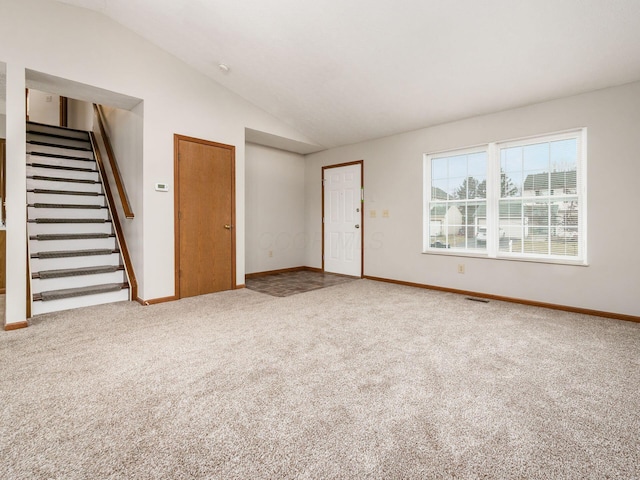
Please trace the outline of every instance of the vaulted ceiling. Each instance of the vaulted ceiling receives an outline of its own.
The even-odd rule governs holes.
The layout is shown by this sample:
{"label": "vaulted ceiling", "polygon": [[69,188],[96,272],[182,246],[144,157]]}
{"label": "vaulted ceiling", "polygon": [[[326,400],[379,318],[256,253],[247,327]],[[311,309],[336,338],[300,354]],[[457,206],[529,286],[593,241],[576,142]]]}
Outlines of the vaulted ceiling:
{"label": "vaulted ceiling", "polygon": [[[63,0],[70,4],[98,11],[141,35],[231,90],[294,127],[325,147],[348,144],[478,115],[640,80],[640,0],[284,0]],[[218,66],[222,62],[230,68],[225,74]]]}

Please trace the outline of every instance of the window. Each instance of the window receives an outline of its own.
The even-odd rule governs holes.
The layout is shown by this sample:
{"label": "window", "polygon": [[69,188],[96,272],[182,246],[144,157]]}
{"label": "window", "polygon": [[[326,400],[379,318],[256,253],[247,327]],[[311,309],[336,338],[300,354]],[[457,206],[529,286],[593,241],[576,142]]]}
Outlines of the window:
{"label": "window", "polygon": [[451,154],[432,156],[429,161],[430,177],[430,196],[428,200],[428,221],[426,225],[428,242],[428,248],[453,248],[459,250],[485,250],[485,245],[480,244],[476,238],[475,219],[478,211],[486,211],[486,188],[487,154],[485,150],[456,151]]}
{"label": "window", "polygon": [[425,180],[424,251],[428,253],[457,253],[500,258],[511,258],[572,263],[584,263],[586,259],[584,172],[585,168],[583,143],[585,134],[583,130],[513,141],[488,144],[472,149],[425,155],[424,166]]}

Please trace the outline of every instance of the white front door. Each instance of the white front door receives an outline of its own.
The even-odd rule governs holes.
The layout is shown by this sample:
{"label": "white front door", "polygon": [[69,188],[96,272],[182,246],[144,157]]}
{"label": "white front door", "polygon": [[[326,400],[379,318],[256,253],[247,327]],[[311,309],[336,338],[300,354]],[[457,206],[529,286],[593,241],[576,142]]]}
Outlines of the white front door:
{"label": "white front door", "polygon": [[362,273],[362,196],[362,165],[358,163],[349,165],[336,167],[327,167],[323,169],[324,199],[323,211],[324,229],[324,270],[328,272],[360,277]]}

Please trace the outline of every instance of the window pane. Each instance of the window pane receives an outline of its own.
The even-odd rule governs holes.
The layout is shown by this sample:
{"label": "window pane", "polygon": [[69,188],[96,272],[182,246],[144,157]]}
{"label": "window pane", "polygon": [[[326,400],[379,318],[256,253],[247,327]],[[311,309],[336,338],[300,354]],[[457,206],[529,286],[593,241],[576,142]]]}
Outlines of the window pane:
{"label": "window pane", "polygon": [[537,227],[535,229],[531,230],[529,235],[523,240],[523,253],[531,254],[546,255],[549,253],[549,246],[548,229]]}
{"label": "window pane", "polygon": [[448,173],[449,177],[461,177],[463,178],[467,176],[467,155],[461,155],[457,156],[449,157],[449,161],[448,163],[449,169]]}
{"label": "window pane", "polygon": [[523,156],[523,170],[528,171],[549,171],[549,143],[542,143],[540,144],[528,145],[524,147]]}
{"label": "window pane", "polygon": [[522,171],[522,147],[515,147],[511,148],[506,148],[501,150],[501,170],[507,173],[518,172]]}
{"label": "window pane", "polygon": [[432,193],[431,198],[434,200],[447,200],[449,197],[446,191],[448,187],[448,179],[444,179],[432,180]]}
{"label": "window pane", "polygon": [[524,178],[525,176],[523,191],[523,196],[544,196],[549,195],[549,173],[546,171],[524,171]]}
{"label": "window pane", "polygon": [[485,152],[481,152],[468,155],[468,175],[473,176],[482,176],[486,175],[487,165],[487,157]]}
{"label": "window pane", "polygon": [[[508,174],[502,171],[500,180],[501,184],[501,197],[512,197],[521,195],[521,183],[517,180],[514,181],[514,178]],[[519,171],[517,178],[521,178],[521,174]]]}
{"label": "window pane", "polygon": [[455,178],[449,178],[449,187],[448,192],[451,196],[451,198],[456,199],[466,199],[466,185],[467,181],[466,177],[459,177]]}
{"label": "window pane", "polygon": [[435,158],[431,160],[431,179],[440,179],[447,178],[448,175],[447,158]]}
{"label": "window pane", "polygon": [[555,202],[551,205],[551,209],[553,216],[553,226],[551,230],[552,238],[551,255],[578,256],[579,225],[578,218],[578,197],[566,198],[561,201]]}
{"label": "window pane", "polygon": [[485,151],[475,153],[454,155],[431,159],[430,169],[432,173],[431,188],[431,201],[429,205],[429,234],[428,245],[432,248],[449,248],[464,250],[469,248],[478,249],[485,249],[484,245],[477,247],[475,239],[475,232],[476,212],[482,206],[486,213],[486,204],[484,200],[473,200],[486,198],[487,155]]}
{"label": "window pane", "polygon": [[577,139],[567,139],[569,140],[555,141],[550,143],[550,165],[552,171],[575,171],[577,168]]}

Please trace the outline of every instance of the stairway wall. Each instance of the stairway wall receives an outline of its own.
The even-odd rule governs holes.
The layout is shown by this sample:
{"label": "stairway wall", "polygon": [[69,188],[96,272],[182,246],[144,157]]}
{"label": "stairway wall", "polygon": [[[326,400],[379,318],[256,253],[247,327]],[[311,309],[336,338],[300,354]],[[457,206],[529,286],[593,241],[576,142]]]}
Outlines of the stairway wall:
{"label": "stairway wall", "polygon": [[[142,101],[132,109],[128,110],[104,106],[103,111],[107,123],[106,128],[110,137],[112,147],[118,162],[118,166],[127,191],[131,207],[135,215],[134,220],[126,219],[120,202],[116,200],[116,208],[128,247],[135,272],[143,272],[143,258],[142,231],[144,211],[143,206],[143,189],[137,187],[143,184],[143,134],[144,120],[143,116],[144,104]],[[93,132],[99,140],[97,144],[102,145],[101,135],[97,120],[94,120]],[[107,160],[106,152],[102,154],[106,163]],[[115,194],[114,183],[110,183]],[[171,183],[171,179],[166,179],[166,183]],[[164,195],[171,197],[171,192]]]}

